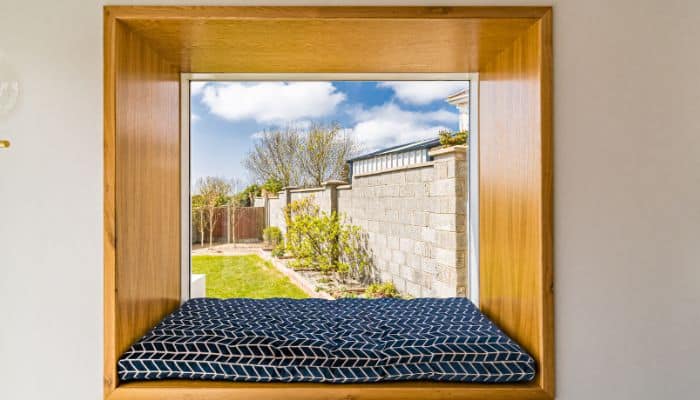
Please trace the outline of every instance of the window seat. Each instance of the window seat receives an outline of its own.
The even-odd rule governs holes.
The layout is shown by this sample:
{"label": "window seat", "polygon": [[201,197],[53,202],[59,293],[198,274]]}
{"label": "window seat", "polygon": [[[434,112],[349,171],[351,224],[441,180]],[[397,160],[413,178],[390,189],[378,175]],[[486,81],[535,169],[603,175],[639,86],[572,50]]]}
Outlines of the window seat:
{"label": "window seat", "polygon": [[425,298],[408,300],[390,299],[295,300],[291,299],[200,299],[189,300],[133,345],[118,361],[118,375],[121,382],[176,379],[251,382],[291,382],[358,383],[417,380],[502,383],[530,382],[535,376],[534,359],[501,331],[466,298],[433,299]]}

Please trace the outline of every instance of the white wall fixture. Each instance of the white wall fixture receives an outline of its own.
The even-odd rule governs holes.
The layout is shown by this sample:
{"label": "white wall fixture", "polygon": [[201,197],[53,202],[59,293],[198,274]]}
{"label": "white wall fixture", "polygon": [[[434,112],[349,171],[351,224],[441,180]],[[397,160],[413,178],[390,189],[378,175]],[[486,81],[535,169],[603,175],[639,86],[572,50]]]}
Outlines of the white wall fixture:
{"label": "white wall fixture", "polygon": [[[0,121],[6,120],[15,108],[19,99],[20,89],[20,84],[18,76],[14,69],[9,63],[5,55],[0,52]],[[9,140],[4,140],[0,139],[0,148],[8,148],[10,144]]]}

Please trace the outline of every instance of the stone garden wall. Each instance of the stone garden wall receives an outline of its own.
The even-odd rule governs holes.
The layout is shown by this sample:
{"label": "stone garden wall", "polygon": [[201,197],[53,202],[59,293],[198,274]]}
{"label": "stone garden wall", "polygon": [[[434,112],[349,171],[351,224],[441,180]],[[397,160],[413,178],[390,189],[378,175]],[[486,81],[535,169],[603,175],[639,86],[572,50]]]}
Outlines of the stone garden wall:
{"label": "stone garden wall", "polygon": [[327,182],[322,188],[302,189],[285,188],[276,198],[267,199],[267,219],[269,225],[279,227],[284,231],[284,217],[282,209],[287,202],[311,196],[324,212],[336,211],[361,228],[367,234],[368,248],[373,257],[373,263],[382,281],[391,281],[402,293],[417,297],[442,297],[465,296],[467,279],[466,258],[467,157],[466,146],[457,146],[444,149],[433,149],[430,154],[434,159],[428,162],[369,174],[353,176],[352,186],[336,181]]}

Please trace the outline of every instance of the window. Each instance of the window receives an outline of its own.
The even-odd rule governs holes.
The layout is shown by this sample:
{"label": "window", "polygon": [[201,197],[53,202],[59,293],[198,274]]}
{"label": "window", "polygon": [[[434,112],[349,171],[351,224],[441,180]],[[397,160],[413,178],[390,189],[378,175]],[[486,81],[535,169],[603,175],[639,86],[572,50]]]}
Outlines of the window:
{"label": "window", "polygon": [[[439,134],[467,131],[475,137],[476,125],[469,127],[470,82],[477,75],[457,74],[361,74],[345,80],[343,75],[294,74],[269,78],[263,75],[227,74],[183,74],[181,93],[189,93],[189,101],[183,103],[183,147],[183,184],[183,272],[183,299],[202,297],[302,298],[389,297],[470,297],[478,304],[478,257],[467,257],[478,242],[469,240],[467,214],[476,226],[478,213],[469,209],[470,189],[477,190],[479,186],[468,181],[470,160],[476,160],[476,151],[471,152],[466,140],[442,143]],[[345,251],[335,256],[320,250],[309,252],[308,248],[335,249],[324,235],[298,242],[291,239],[306,233],[295,217],[288,218],[287,210],[304,200],[315,207],[314,218],[339,214],[338,229],[357,235],[339,247]],[[315,240],[329,245],[313,246]],[[321,110],[318,104],[332,104]]]}
{"label": "window", "polygon": [[[358,396],[372,398],[439,398],[447,393],[466,398],[552,398],[554,380],[551,233],[551,8],[542,7],[502,8],[369,8],[105,7],[105,347],[104,385],[106,398],[149,398],[278,397],[281,389],[291,398]],[[178,306],[181,296],[180,268],[182,183],[180,145],[180,88],[180,72],[232,71],[252,73],[287,73],[295,71],[424,73],[431,72],[479,72],[479,108],[471,115],[479,120],[479,225],[477,230],[479,237],[479,302],[484,312],[535,356],[539,368],[534,382],[527,385],[472,385],[405,383],[373,385],[288,385],[284,384],[216,385],[204,382],[123,383],[116,378],[116,360],[127,347]],[[132,229],[143,222],[144,215],[150,222],[140,229]],[[398,157],[391,156],[391,165],[398,166]]]}

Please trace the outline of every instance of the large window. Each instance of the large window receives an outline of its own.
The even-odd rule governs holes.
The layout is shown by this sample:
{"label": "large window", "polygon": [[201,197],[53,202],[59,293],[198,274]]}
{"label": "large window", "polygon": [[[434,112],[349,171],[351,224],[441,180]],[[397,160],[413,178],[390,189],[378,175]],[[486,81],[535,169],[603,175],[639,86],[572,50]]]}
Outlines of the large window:
{"label": "large window", "polygon": [[478,272],[475,241],[470,227],[476,226],[477,214],[469,205],[478,188],[470,161],[476,157],[468,143],[475,141],[476,131],[471,114],[476,77],[467,74],[391,76],[374,75],[278,76],[216,75],[183,75],[182,84],[187,101],[183,103],[183,153],[183,299],[201,297],[236,298],[293,298],[470,297],[478,304]]}
{"label": "large window", "polygon": [[[550,399],[554,392],[552,261],[552,167],[551,8],[445,7],[434,8],[328,7],[106,7],[104,17],[104,172],[105,218],[104,277],[104,378],[105,398],[151,398],[278,397],[281,390],[289,397],[442,398],[446,396],[483,399],[512,398]],[[479,268],[469,270],[478,274],[478,285],[466,284],[472,300],[477,288],[479,309],[531,355],[537,366],[534,381],[517,385],[469,385],[415,382],[384,384],[315,385],[276,383],[245,384],[180,381],[161,382],[128,382],[118,376],[117,359],[189,296],[191,244],[190,219],[190,185],[189,84],[181,85],[181,73],[205,73],[211,71],[246,73],[253,75],[189,75],[182,80],[275,81],[338,81],[469,80],[463,72],[479,73],[478,88],[471,80],[472,108],[470,125],[479,125],[479,138],[472,129],[469,140],[470,188],[477,183],[472,177],[478,167],[478,190],[470,190],[469,229],[469,244],[478,239],[478,253],[469,248],[468,258],[479,257]],[[373,161],[374,168],[407,161],[394,154]],[[345,72],[349,75],[286,75],[298,71]],[[304,300],[336,307],[344,302]],[[367,301],[351,301],[373,306],[392,302]],[[187,305],[221,302],[201,298]],[[330,204],[342,197],[339,184]],[[383,76],[362,75],[368,72],[387,73]],[[244,303],[251,301],[235,299],[229,302]],[[478,162],[473,153],[479,147]]]}

